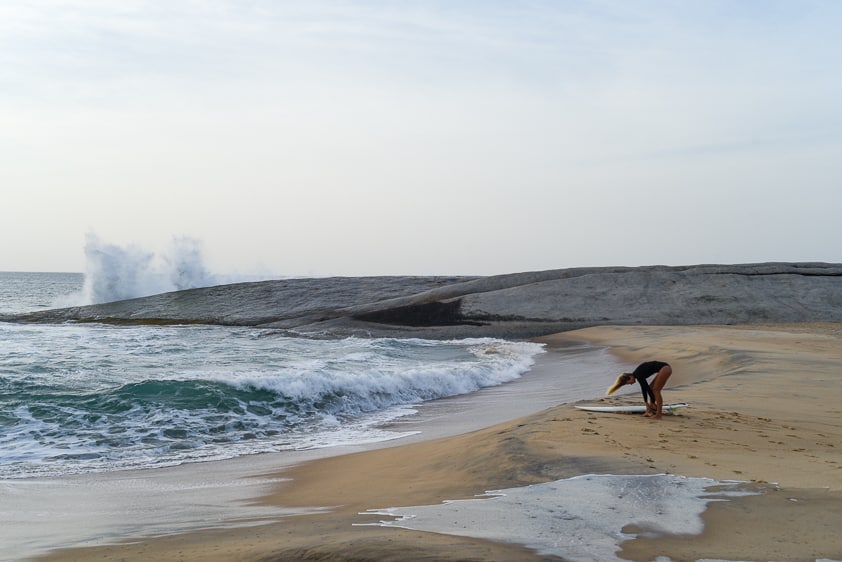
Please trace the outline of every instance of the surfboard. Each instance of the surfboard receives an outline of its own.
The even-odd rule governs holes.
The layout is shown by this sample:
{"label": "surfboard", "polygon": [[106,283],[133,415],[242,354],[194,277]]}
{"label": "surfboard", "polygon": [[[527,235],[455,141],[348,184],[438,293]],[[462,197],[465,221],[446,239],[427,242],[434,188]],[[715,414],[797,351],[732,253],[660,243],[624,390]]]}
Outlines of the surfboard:
{"label": "surfboard", "polygon": [[[647,408],[643,405],[609,406],[587,405],[577,405],[576,408],[582,410],[593,412],[620,413],[644,413]],[[690,406],[686,403],[678,403],[674,404],[666,404],[662,406],[663,411],[673,412],[675,410]]]}

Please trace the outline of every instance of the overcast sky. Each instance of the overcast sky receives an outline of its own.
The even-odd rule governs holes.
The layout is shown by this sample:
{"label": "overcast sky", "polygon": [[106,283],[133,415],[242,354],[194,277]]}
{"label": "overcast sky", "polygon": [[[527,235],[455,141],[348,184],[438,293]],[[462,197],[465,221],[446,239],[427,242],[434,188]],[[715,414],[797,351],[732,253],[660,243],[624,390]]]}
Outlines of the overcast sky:
{"label": "overcast sky", "polygon": [[632,1],[628,0],[466,1],[12,0],[0,3],[0,270],[84,271],[86,236],[163,253],[175,236],[200,240],[209,270],[220,273],[267,271],[282,275],[487,274],[579,266],[842,260],[842,2],[813,0]]}

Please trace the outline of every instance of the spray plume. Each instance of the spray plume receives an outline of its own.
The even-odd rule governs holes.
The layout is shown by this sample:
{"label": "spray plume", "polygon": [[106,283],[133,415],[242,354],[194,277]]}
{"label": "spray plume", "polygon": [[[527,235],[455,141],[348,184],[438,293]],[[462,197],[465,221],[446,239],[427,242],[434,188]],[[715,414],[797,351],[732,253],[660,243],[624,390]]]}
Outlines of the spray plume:
{"label": "spray plume", "polygon": [[86,272],[82,295],[83,304],[94,304],[128,299],[177,290],[217,285],[217,278],[209,272],[205,266],[200,241],[187,237],[174,237],[168,252],[160,257],[134,245],[122,246],[103,242],[94,234],[88,234],[85,243]]}

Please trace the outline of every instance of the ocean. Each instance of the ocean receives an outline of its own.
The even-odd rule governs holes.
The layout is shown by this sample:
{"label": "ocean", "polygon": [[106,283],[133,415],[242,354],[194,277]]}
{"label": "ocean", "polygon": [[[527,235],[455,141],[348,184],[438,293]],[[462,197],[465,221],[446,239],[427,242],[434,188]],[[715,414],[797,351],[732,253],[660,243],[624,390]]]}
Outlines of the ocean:
{"label": "ocean", "polygon": [[[531,367],[544,348],[537,343],[482,339],[435,341],[415,339],[322,339],[300,338],[265,329],[210,326],[134,327],[88,324],[49,325],[0,323],[0,480],[158,467],[261,453],[365,443],[400,437],[400,432],[382,430],[382,424],[414,413],[417,405],[448,396],[463,395],[516,380]],[[70,304],[83,289],[84,275],[53,273],[0,273],[0,313],[18,313]]]}

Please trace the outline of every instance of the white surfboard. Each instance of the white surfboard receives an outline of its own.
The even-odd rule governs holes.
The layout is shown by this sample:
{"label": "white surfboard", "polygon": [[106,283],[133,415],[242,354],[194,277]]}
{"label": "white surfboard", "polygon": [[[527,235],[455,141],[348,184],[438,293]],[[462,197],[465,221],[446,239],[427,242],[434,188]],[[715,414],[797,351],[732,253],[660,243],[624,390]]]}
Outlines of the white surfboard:
{"label": "white surfboard", "polygon": [[[644,413],[647,408],[643,405],[609,406],[587,405],[577,405],[576,408],[582,410],[594,412],[623,413]],[[664,404],[661,410],[670,412],[681,408],[688,407],[688,403],[678,403],[674,404]]]}

